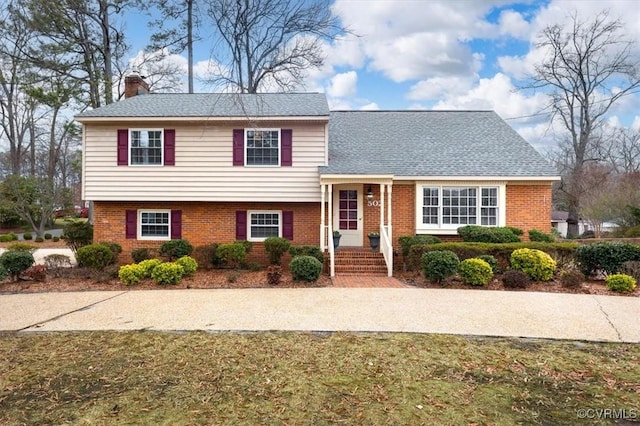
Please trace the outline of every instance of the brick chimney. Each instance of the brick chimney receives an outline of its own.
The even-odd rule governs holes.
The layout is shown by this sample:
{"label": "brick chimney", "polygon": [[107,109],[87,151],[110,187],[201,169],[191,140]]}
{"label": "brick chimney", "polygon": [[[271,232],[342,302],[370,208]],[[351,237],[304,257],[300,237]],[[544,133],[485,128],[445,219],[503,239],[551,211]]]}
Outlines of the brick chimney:
{"label": "brick chimney", "polygon": [[148,85],[140,74],[135,71],[129,75],[125,77],[125,91],[124,95],[125,99],[138,95],[148,94],[150,90]]}

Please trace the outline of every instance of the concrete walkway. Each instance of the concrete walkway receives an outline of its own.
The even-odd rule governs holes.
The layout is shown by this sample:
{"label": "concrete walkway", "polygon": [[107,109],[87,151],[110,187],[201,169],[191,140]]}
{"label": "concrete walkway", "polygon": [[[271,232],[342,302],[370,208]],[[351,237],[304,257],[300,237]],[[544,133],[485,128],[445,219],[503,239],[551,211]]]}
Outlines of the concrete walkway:
{"label": "concrete walkway", "polygon": [[640,298],[527,292],[401,288],[311,288],[307,289],[167,290],[17,294],[0,295],[0,331],[24,332],[94,330],[151,330],[259,331],[268,330],[438,333],[489,336],[500,336],[640,343]]}

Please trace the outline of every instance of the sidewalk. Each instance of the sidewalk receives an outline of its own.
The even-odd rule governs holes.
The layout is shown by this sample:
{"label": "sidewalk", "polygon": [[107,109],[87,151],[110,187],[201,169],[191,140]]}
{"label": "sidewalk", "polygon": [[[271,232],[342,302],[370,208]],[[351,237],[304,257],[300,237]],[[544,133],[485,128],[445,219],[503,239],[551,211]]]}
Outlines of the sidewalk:
{"label": "sidewalk", "polygon": [[402,288],[311,288],[303,289],[138,290],[133,291],[18,294],[0,295],[0,331],[19,331],[26,332],[91,330],[240,331],[282,330],[287,331],[405,332],[562,339],[640,343],[640,297],[624,297],[525,292]]}

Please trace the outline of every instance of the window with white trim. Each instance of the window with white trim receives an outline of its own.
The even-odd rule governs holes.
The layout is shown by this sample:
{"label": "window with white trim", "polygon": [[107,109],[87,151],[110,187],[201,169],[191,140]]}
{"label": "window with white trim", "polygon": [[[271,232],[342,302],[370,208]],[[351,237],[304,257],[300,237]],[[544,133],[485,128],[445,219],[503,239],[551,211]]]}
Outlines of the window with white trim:
{"label": "window with white trim", "polygon": [[140,210],[138,213],[138,219],[139,239],[151,239],[155,240],[170,239],[171,232],[170,227],[171,222],[170,217],[171,213],[170,210]]}
{"label": "window with white trim", "polygon": [[499,187],[447,186],[438,186],[427,185],[418,187],[420,196],[419,205],[418,228],[439,229],[454,229],[461,226],[471,225],[498,226],[499,222]]}
{"label": "window with white trim", "polygon": [[267,238],[272,237],[282,237],[282,213],[279,211],[250,211],[248,214],[248,230],[247,235],[249,241],[263,241]]}
{"label": "window with white trim", "polygon": [[280,129],[245,129],[245,165],[250,166],[280,166]]}
{"label": "window with white trim", "polygon": [[163,129],[130,129],[129,134],[129,165],[163,165]]}

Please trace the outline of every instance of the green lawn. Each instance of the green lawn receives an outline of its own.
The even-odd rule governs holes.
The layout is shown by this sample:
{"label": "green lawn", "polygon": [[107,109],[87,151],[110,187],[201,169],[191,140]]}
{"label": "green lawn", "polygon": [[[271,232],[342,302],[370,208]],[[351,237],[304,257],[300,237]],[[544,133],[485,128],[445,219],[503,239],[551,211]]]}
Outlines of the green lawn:
{"label": "green lawn", "polygon": [[[271,333],[231,334],[131,332],[5,334],[0,337],[0,425],[35,424],[156,424],[161,425],[234,424],[351,424],[358,425],[451,424],[583,424],[579,416],[607,417],[603,409],[624,410],[627,417],[640,417],[640,345],[596,344],[508,339],[483,339],[436,335],[392,334],[343,334]],[[609,419],[596,419],[596,423],[611,424]],[[610,412],[608,417],[621,415],[622,411]]]}

